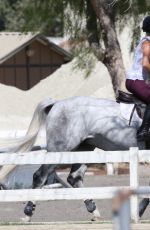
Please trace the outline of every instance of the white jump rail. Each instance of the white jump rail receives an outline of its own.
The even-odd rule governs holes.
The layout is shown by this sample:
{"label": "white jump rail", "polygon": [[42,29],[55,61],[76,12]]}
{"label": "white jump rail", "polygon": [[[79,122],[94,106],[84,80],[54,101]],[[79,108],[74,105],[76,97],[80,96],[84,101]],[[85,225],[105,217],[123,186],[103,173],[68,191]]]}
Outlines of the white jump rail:
{"label": "white jump rail", "polygon": [[[150,150],[140,150],[137,148],[130,148],[129,151],[104,151],[96,149],[96,151],[90,152],[53,152],[39,151],[23,153],[4,153],[0,154],[0,165],[11,165],[40,164],[65,164],[84,163],[88,164],[95,163],[113,163],[126,162],[130,163],[130,187],[136,190],[139,186],[138,179],[138,162],[150,162]],[[91,198],[96,199],[111,199],[114,195],[117,190],[124,188],[129,188],[126,186],[124,187],[110,187],[88,188],[71,188],[65,189],[63,188],[50,190],[46,189],[37,189],[5,190],[0,190],[0,202],[20,201],[37,200],[41,201],[48,200],[79,200]],[[138,220],[138,199],[135,195],[131,199],[131,217],[136,223]]]}

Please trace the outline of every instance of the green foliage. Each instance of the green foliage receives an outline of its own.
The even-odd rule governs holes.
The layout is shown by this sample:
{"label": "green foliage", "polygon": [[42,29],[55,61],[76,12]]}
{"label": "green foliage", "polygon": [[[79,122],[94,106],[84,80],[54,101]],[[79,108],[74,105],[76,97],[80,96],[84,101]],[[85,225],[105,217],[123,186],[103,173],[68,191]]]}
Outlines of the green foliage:
{"label": "green foliage", "polygon": [[0,30],[19,31],[38,31],[46,34],[52,35],[50,34],[58,36],[63,34],[64,12],[64,6],[63,1],[54,0],[56,1],[48,0],[4,0],[0,0]]}
{"label": "green foliage", "polygon": [[75,57],[75,61],[73,67],[73,69],[79,69],[84,72],[84,75],[86,79],[89,75],[90,75],[94,68],[96,64],[97,60],[95,56],[94,56],[92,51],[90,47],[82,45],[82,46],[79,47],[75,49],[74,55]]}
{"label": "green foliage", "polygon": [[23,8],[23,13],[25,16],[26,20],[24,24],[22,29],[26,31],[39,31],[43,33],[51,35],[51,33],[54,34],[52,33],[56,34],[56,36],[61,35],[62,35],[63,23],[64,18],[63,15],[64,13],[63,4],[59,2],[61,1],[55,0],[56,1],[48,0],[41,0],[43,1],[37,0],[28,0],[28,1],[27,5]]}
{"label": "green foliage", "polygon": [[149,0],[133,0],[133,3],[130,10],[130,14],[133,18],[134,19],[133,28],[132,38],[131,51],[133,50],[136,45],[137,41],[138,40],[139,40],[141,33],[141,23],[143,19],[146,15],[150,14],[150,7]]}
{"label": "green foliage", "polygon": [[150,14],[150,1],[148,0],[128,0],[126,1],[122,0],[118,0],[114,6],[114,8],[116,11],[116,21],[119,21],[118,25],[120,26],[120,30],[124,28],[124,25],[126,25],[130,19],[130,23],[132,17],[132,22],[130,25],[132,28],[132,36],[131,51],[133,51],[140,37],[141,33],[141,23],[143,19],[145,16]]}
{"label": "green foliage", "polygon": [[20,0],[0,0],[0,31],[8,30],[11,31],[20,31],[21,29],[21,25],[23,25],[24,21],[25,21],[22,12],[22,5],[26,3],[26,0],[24,0],[24,2]]}
{"label": "green foliage", "polygon": [[[81,39],[87,41],[88,39],[90,46],[93,42],[98,44],[101,43],[101,30],[100,25],[92,8],[90,0],[0,0],[0,30],[19,31],[38,31],[46,35],[51,36],[63,36],[64,30],[70,34],[72,38]],[[127,22],[132,18],[132,29],[133,33],[132,35],[133,39],[131,45],[131,50],[133,50],[139,38],[141,29],[140,24],[142,18],[150,12],[150,0],[107,0],[106,2],[115,14],[116,24],[120,26],[120,30],[123,29]],[[90,66],[91,69],[90,64],[84,63],[84,58],[86,61],[86,54],[88,57],[89,47],[88,49],[84,47],[84,49],[81,48],[74,54],[79,56],[78,64],[84,66]]]}
{"label": "green foliage", "polygon": [[[84,29],[82,24],[81,26],[81,22],[84,16],[85,24],[86,24],[88,19],[87,14],[88,5],[90,2],[90,0],[54,0],[0,0],[0,30],[27,31],[39,31],[48,35],[60,36],[63,35],[64,25],[66,26],[67,30],[71,31],[72,36],[76,37],[83,31],[87,34],[85,25]],[[105,2],[111,6],[116,14],[116,20],[123,19],[125,24],[128,19],[132,16],[134,20],[133,28],[138,27],[139,23],[139,15],[144,14],[148,14],[150,11],[150,0],[145,0],[110,0]],[[134,35],[137,34],[134,30]]]}
{"label": "green foliage", "polygon": [[5,24],[7,19],[7,15],[9,12],[9,4],[7,0],[6,1],[0,0],[0,29],[1,31],[5,29]]}
{"label": "green foliage", "polygon": [[22,8],[25,7],[27,4],[28,0],[20,1],[22,0],[13,0],[11,5],[9,5],[9,12],[7,14],[7,19],[5,24],[7,32],[8,31],[21,31],[23,26],[25,23],[25,19]]}

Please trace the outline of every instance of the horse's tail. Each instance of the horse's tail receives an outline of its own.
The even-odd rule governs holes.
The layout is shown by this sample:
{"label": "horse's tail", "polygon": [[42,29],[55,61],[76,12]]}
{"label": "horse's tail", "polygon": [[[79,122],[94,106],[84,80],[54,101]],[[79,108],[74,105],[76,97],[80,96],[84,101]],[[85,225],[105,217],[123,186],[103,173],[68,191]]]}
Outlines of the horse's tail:
{"label": "horse's tail", "polygon": [[[47,99],[39,103],[35,110],[34,114],[31,121],[25,137],[13,139],[10,140],[10,139],[5,140],[3,139],[0,140],[0,149],[4,148],[7,146],[8,151],[13,152],[27,152],[31,150],[34,144],[37,137],[39,131],[42,125],[44,125],[46,116],[46,112],[47,110],[49,111],[52,107],[56,101],[55,101],[51,99]],[[17,166],[13,165],[5,165],[7,166],[3,166],[0,170],[0,181],[2,181],[6,176],[9,173]]]}

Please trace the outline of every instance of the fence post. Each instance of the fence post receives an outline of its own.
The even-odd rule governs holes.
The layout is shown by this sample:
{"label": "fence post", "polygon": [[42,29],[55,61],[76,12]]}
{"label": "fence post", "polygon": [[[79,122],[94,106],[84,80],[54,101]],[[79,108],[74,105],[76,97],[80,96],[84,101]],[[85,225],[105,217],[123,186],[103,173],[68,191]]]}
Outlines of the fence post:
{"label": "fence post", "polygon": [[118,175],[118,163],[108,163],[106,164],[107,170],[107,175]]}
{"label": "fence post", "polygon": [[114,164],[112,163],[108,163],[106,164],[107,168],[107,175],[114,175]]}
{"label": "fence post", "polygon": [[[130,148],[130,187],[135,188],[133,189],[137,189],[139,185],[138,178],[138,149],[137,147],[134,147]],[[139,212],[138,197],[135,195],[131,197],[131,219],[135,222],[137,223],[139,218]]]}

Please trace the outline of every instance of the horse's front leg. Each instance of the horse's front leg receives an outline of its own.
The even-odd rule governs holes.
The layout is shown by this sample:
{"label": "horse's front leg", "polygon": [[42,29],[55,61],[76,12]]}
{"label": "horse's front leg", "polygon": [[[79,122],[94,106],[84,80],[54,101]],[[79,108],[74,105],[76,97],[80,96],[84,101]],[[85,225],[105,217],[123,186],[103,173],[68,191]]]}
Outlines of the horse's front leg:
{"label": "horse's front leg", "polygon": [[[49,176],[53,173],[56,167],[56,165],[42,165],[33,175],[33,180],[32,187],[33,189],[40,188],[41,188],[47,183],[48,177]],[[21,220],[28,222],[31,221],[31,217],[32,217],[34,210],[35,212],[36,202],[34,201],[28,201],[25,207],[24,212],[26,216],[26,217]]]}
{"label": "horse's front leg", "polygon": [[[67,179],[68,182],[72,187],[77,188],[84,187],[83,181],[85,173],[87,169],[87,166],[84,164],[74,164],[71,169],[70,173]],[[100,219],[100,215],[99,211],[96,206],[95,202],[91,199],[88,199],[84,201],[86,207],[88,212],[90,212],[92,215],[92,220],[96,220]]]}

